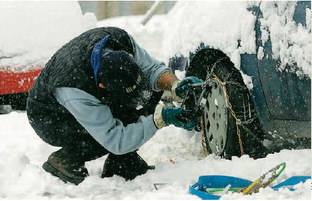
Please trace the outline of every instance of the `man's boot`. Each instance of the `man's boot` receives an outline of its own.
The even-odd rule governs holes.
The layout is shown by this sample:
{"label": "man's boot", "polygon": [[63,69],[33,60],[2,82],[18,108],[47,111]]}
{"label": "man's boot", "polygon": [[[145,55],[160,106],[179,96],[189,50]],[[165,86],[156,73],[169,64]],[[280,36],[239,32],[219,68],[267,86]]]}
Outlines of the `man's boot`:
{"label": "man's boot", "polygon": [[65,154],[64,153],[63,147],[62,149],[52,153],[49,157],[48,159],[42,166],[44,170],[59,178],[63,181],[65,182],[69,182],[77,185],[83,181],[88,175],[88,172],[84,165],[84,162],[79,162],[74,160],[69,158],[71,157]]}
{"label": "man's boot", "polygon": [[107,177],[112,177],[113,175],[117,175],[122,177],[126,179],[127,180],[131,180],[135,178],[137,176],[144,174],[150,169],[155,169],[155,167],[154,166],[150,166],[135,152],[131,152],[131,153],[120,155],[109,154],[104,164],[102,175],[102,178]]}

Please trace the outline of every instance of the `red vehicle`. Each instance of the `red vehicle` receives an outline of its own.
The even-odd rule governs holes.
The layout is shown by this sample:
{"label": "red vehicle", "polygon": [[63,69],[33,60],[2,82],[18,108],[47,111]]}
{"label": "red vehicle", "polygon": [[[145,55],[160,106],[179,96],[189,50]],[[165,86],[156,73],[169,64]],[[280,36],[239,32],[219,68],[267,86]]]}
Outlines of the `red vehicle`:
{"label": "red vehicle", "polygon": [[0,113],[7,113],[12,110],[25,110],[27,94],[44,65],[56,50],[68,41],[88,29],[96,27],[97,20],[95,16],[83,14],[78,1],[66,1],[62,2],[58,1],[44,2],[26,2],[8,1],[4,3],[0,2],[0,21],[5,23],[5,28],[0,31]]}
{"label": "red vehicle", "polygon": [[26,105],[26,100],[28,91],[29,91],[38,75],[40,74],[42,67],[38,65],[38,67],[31,69],[33,70],[20,71],[0,70],[0,113],[9,113],[12,108],[18,110],[25,109]]}

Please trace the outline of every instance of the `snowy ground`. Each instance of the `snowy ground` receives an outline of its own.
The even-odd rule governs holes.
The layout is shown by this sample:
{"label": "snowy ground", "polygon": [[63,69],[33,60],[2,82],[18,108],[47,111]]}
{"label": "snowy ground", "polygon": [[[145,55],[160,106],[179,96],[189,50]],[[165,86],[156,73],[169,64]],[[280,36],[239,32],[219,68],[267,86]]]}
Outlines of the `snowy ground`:
{"label": "snowy ground", "polygon": [[[100,177],[105,156],[101,158],[87,163],[90,175],[85,181],[78,186],[64,183],[58,179],[44,172],[41,167],[42,163],[46,160],[49,154],[57,149],[42,142],[30,126],[25,112],[13,112],[6,115],[0,115],[0,154],[0,199],[6,198],[13,199],[64,199],[68,198],[85,199],[170,199],[181,200],[198,198],[188,193],[188,187],[195,182],[200,175],[222,174],[240,177],[252,180],[281,162],[286,162],[287,166],[285,172],[278,180],[279,181],[291,176],[300,175],[311,175],[311,150],[284,150],[279,153],[272,154],[263,159],[254,160],[246,156],[239,158],[235,157],[231,160],[225,160],[212,155],[204,157],[201,151],[199,136],[195,133],[189,133],[178,128],[170,127],[159,130],[153,138],[141,148],[140,153],[150,164],[156,164],[156,169],[136,178],[135,180],[127,182],[122,177],[117,177],[101,179]],[[311,199],[311,179],[307,183],[296,185],[297,191],[291,192],[285,189],[278,192],[268,189],[262,189],[259,193],[249,196],[245,196],[238,194],[225,195],[223,199],[306,199]],[[158,190],[154,189],[154,183],[169,183]]]}
{"label": "snowy ground", "polygon": [[[0,199],[64,199],[68,198],[83,199],[173,199],[177,200],[198,199],[188,193],[188,186],[195,183],[199,176],[204,175],[223,174],[253,180],[269,169],[282,162],[286,162],[287,166],[285,171],[277,181],[282,181],[288,177],[298,175],[311,175],[311,167],[312,161],[310,149],[304,150],[283,150],[279,153],[272,154],[263,159],[254,160],[246,156],[236,157],[231,160],[225,160],[213,155],[206,156],[202,153],[199,133],[189,133],[179,128],[169,127],[159,130],[153,138],[140,149],[141,156],[150,164],[156,165],[156,170],[150,171],[146,174],[128,182],[119,177],[101,179],[100,177],[105,157],[86,163],[90,176],[78,186],[64,183],[58,179],[44,172],[41,167],[42,163],[46,160],[50,153],[58,149],[45,143],[38,137],[30,126],[25,112],[13,112],[5,115],[0,115]],[[175,52],[179,49],[186,52],[195,47],[192,38],[182,38],[186,36],[192,36],[192,32],[201,33],[191,27],[190,21],[197,21],[191,18],[187,24],[187,19],[183,19],[183,23],[177,23],[179,19],[178,9],[176,15],[172,14],[166,19],[162,16],[155,17],[144,27],[139,24],[141,18],[135,17],[128,17],[112,19],[100,22],[96,26],[118,26],[125,29],[133,35],[135,39],[155,57],[166,62],[169,54]],[[259,193],[249,196],[238,194],[225,195],[221,199],[300,199],[311,200],[311,179],[307,182],[296,186],[297,190],[293,192],[284,189],[278,192],[268,189],[262,189]],[[228,53],[234,61],[238,52],[228,43],[222,43],[218,35],[209,35],[208,40],[215,41],[217,47],[230,47],[224,51]],[[24,60],[37,60],[39,55],[35,49],[30,58],[17,58],[16,63]],[[225,31],[222,37],[233,40],[238,35],[249,36],[244,33],[231,35]],[[199,13],[189,17],[201,17],[199,4],[194,4],[194,11]],[[94,26],[88,22],[86,26],[77,25],[77,32]],[[3,50],[11,43],[1,40],[0,46]],[[154,189],[154,183],[167,183],[158,190]],[[209,12],[201,10],[208,15],[215,14],[212,7]],[[32,42],[27,45],[20,45],[21,51]],[[207,21],[207,27],[211,27],[211,21]],[[52,40],[51,44],[45,46],[59,44]],[[185,30],[178,34],[179,27]],[[30,18],[37,19],[35,14]],[[206,18],[199,19],[204,23]],[[227,25],[218,28],[226,29]],[[163,37],[169,35],[173,33],[171,37]],[[59,41],[66,40],[59,37]],[[235,33],[240,33],[238,28]],[[168,19],[168,23],[162,22]],[[13,64],[16,62],[7,60]],[[186,34],[187,29],[191,32]],[[50,56],[46,54],[43,58]],[[237,19],[233,17],[233,22]]]}

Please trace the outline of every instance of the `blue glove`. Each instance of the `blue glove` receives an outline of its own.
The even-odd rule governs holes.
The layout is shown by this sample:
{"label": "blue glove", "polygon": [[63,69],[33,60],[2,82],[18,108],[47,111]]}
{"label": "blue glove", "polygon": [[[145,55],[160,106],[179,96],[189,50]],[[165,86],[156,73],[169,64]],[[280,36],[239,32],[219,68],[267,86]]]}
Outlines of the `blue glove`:
{"label": "blue glove", "polygon": [[179,99],[184,99],[188,91],[189,90],[191,89],[191,85],[194,84],[198,84],[203,83],[203,80],[200,79],[194,76],[189,76],[180,81],[175,82],[172,87],[172,92],[176,100],[178,100],[180,103]]}
{"label": "blue glove", "polygon": [[196,126],[196,120],[194,119],[190,119],[190,112],[186,111],[181,108],[171,107],[165,107],[163,103],[159,103],[156,108],[155,111],[154,116],[154,120],[156,127],[161,128],[168,125],[172,124],[178,127],[183,128],[190,131]]}
{"label": "blue glove", "polygon": [[196,122],[193,120],[188,118],[189,115],[190,114],[181,108],[176,108],[170,107],[168,108],[164,108],[162,111],[162,115],[164,122],[168,125],[172,124],[178,127],[183,128],[187,130],[191,130],[196,126]]}

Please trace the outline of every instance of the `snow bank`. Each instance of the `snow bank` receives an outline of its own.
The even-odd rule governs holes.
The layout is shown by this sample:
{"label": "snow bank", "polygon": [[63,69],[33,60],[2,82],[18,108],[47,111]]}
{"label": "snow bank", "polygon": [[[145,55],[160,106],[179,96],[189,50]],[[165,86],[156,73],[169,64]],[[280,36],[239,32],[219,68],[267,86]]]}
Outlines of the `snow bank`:
{"label": "snow bank", "polygon": [[[168,22],[165,31],[166,37],[163,44],[169,58],[177,54],[188,56],[190,52],[194,52],[201,42],[203,42],[214,48],[220,49],[228,55],[238,68],[240,65],[240,53],[254,53],[256,48],[255,45],[255,35],[253,31],[256,17],[246,10],[249,3],[247,2],[237,2],[209,1],[205,2],[201,1],[196,1],[194,2],[178,2],[168,15]],[[241,40],[240,45],[242,46],[238,48],[238,40]]]}
{"label": "snow bank", "polygon": [[12,70],[18,70],[32,68],[33,66],[44,65],[54,52],[65,43],[74,37],[87,30],[95,27],[96,19],[93,14],[82,15],[78,2],[72,1],[61,2],[61,1],[28,2],[6,1],[0,3],[0,22],[2,29],[0,33],[0,69],[6,68]]}
{"label": "snow bank", "polygon": [[97,23],[97,27],[116,26],[121,28],[127,31],[143,48],[147,50],[149,54],[162,61],[166,62],[165,58],[166,50],[162,49],[162,42],[165,37],[163,32],[164,32],[165,21],[167,20],[167,15],[160,15],[154,16],[144,27],[141,23],[144,16],[142,15],[137,16],[125,16],[112,18],[100,21]]}
{"label": "snow bank", "polygon": [[[200,142],[200,136],[196,133],[191,133],[172,126],[164,128],[158,131],[155,136],[140,149],[140,155],[151,164],[156,164],[156,169],[136,178],[135,180],[127,182],[122,178],[117,176],[101,179],[100,177],[105,157],[86,163],[90,176],[78,186],[71,184],[66,184],[47,173],[41,168],[42,163],[46,160],[50,153],[58,148],[47,145],[37,136],[29,124],[25,112],[13,112],[6,115],[0,115],[0,199],[99,199],[103,200],[114,199],[121,199],[144,200],[148,199],[193,200],[198,198],[188,193],[188,186],[195,183],[200,175],[224,174],[253,180],[257,178],[263,173],[282,162],[286,162],[287,166],[284,172],[278,180],[279,182],[291,176],[300,175],[311,175],[311,150],[283,150],[279,153],[271,154],[265,158],[256,160],[252,159],[247,156],[237,157],[227,160],[211,155],[204,157],[201,151]],[[311,180],[296,186],[297,191],[281,190],[277,192],[270,189],[261,189],[259,193],[249,196],[244,196],[240,194],[231,194],[221,197],[225,199],[237,200],[250,199],[290,199],[297,200],[301,199],[310,200],[311,196],[310,186]],[[154,183],[166,183],[158,186],[158,190],[154,188]]]}

